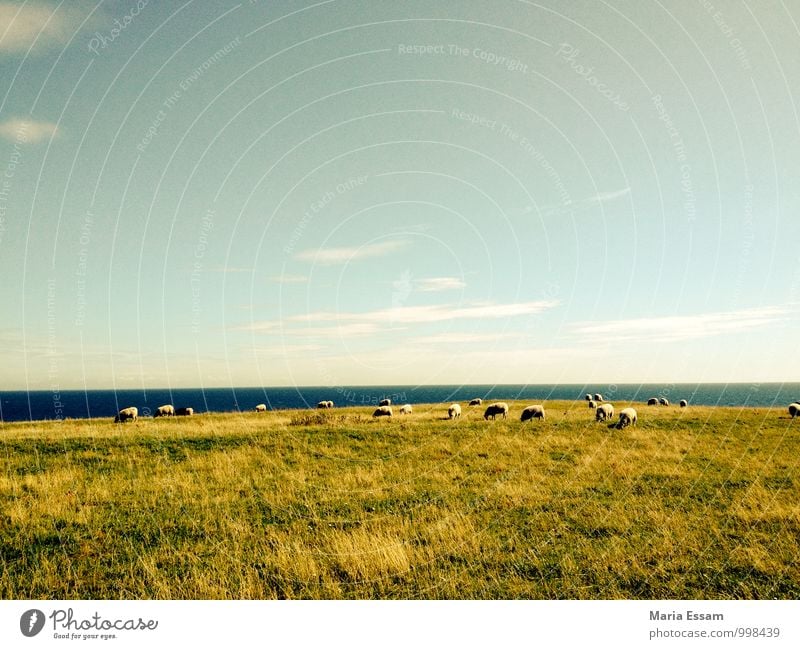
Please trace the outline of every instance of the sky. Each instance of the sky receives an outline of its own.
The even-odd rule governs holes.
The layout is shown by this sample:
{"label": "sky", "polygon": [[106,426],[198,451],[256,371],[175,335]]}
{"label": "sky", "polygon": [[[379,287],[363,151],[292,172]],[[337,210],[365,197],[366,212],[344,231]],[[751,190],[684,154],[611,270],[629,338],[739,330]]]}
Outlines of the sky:
{"label": "sky", "polygon": [[543,383],[732,382],[798,381],[800,362],[800,48],[800,6],[780,0],[751,3],[702,0],[407,2],[340,0],[158,3],[151,0],[47,2],[0,2],[0,389]]}

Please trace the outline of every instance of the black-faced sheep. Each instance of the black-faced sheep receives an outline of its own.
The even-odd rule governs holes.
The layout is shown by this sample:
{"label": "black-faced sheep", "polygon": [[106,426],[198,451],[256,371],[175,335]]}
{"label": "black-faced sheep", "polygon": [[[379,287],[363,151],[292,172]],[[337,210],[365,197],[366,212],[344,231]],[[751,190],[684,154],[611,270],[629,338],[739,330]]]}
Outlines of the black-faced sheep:
{"label": "black-faced sheep", "polygon": [[156,417],[171,416],[175,416],[175,411],[174,406],[170,405],[171,404],[168,404],[157,407],[153,416],[154,418]]}
{"label": "black-faced sheep", "polygon": [[614,409],[612,404],[608,403],[604,403],[599,405],[596,411],[596,421],[604,421],[610,419],[614,416]]}
{"label": "black-faced sheep", "polygon": [[504,419],[507,418],[509,408],[506,402],[497,402],[496,403],[490,404],[485,411],[484,415],[484,419],[487,420],[491,417],[494,420],[497,415],[502,415]]}
{"label": "black-faced sheep", "polygon": [[545,418],[545,411],[543,405],[532,405],[527,407],[522,411],[521,416],[521,421],[523,422],[534,419],[538,418],[544,420]]}
{"label": "black-faced sheep", "polygon": [[630,425],[636,425],[637,421],[637,413],[635,409],[628,407],[620,411],[619,416],[619,420],[617,426],[618,430],[624,428]]}
{"label": "black-faced sheep", "polygon": [[119,423],[124,422],[128,420],[137,421],[138,417],[138,408],[134,407],[126,407],[128,408],[121,409],[115,417],[114,422]]}

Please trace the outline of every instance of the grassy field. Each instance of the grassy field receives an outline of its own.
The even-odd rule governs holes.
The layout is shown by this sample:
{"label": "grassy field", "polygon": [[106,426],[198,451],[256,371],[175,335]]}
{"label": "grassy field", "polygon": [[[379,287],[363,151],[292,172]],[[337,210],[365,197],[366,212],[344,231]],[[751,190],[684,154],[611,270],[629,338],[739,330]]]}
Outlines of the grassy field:
{"label": "grassy field", "polygon": [[370,408],[205,415],[113,425],[110,419],[0,424],[0,596],[4,599],[72,598],[193,599],[337,598],[528,598],[533,599],[800,598],[800,444],[800,421],[792,422],[784,410],[689,407],[638,407],[639,426],[618,430],[597,422],[585,402],[548,402],[547,421],[519,422],[519,412],[527,403],[512,403],[509,420],[483,421],[483,409],[464,406],[461,420],[444,421],[446,406],[415,406],[414,415],[373,421]]}

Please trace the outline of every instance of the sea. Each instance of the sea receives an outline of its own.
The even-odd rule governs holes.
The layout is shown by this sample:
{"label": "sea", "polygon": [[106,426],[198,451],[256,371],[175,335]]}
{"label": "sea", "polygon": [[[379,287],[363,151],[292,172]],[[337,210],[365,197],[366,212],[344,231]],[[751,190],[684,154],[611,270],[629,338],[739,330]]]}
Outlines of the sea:
{"label": "sea", "polygon": [[336,407],[377,405],[381,399],[390,398],[394,404],[448,403],[480,397],[485,400],[528,400],[537,403],[553,400],[583,400],[586,394],[600,393],[606,401],[616,402],[645,401],[651,397],[664,397],[676,404],[683,398],[693,405],[748,407],[783,407],[800,399],[800,383],[716,383],[681,384],[514,385],[441,385],[393,386],[283,387],[189,388],[180,389],[0,391],[0,422],[113,417],[122,407],[137,406],[140,416],[150,416],[159,405],[172,404],[176,407],[192,407],[196,413],[252,411],[257,404],[264,403],[270,409],[309,409],[324,400],[333,400]]}

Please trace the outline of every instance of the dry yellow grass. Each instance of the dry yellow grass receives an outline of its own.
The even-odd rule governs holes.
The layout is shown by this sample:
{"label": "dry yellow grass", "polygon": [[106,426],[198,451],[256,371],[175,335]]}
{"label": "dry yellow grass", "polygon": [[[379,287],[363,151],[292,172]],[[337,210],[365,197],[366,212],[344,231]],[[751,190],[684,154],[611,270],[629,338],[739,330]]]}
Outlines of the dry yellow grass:
{"label": "dry yellow grass", "polygon": [[548,402],[548,420],[520,423],[517,415],[525,404],[512,402],[510,419],[484,422],[481,408],[466,408],[460,421],[442,420],[446,406],[415,405],[414,415],[373,421],[370,409],[206,415],[114,425],[109,419],[0,425],[0,595],[4,598],[245,598],[797,598],[800,592],[797,562],[800,526],[800,479],[798,475],[798,426],[776,409],[648,408],[639,404],[640,425],[622,431],[597,422],[584,402]]}

